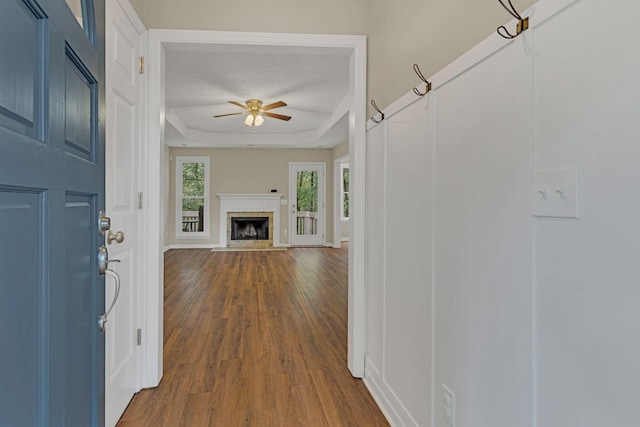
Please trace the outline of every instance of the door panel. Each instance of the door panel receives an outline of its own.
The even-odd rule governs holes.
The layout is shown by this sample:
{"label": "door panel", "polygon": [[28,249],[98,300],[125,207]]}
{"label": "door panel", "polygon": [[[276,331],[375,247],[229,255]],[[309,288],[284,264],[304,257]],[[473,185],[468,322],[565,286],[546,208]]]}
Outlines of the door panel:
{"label": "door panel", "polygon": [[290,163],[290,193],[291,206],[290,213],[291,245],[324,245],[324,213],[325,163]]}
{"label": "door panel", "polygon": [[[5,343],[1,352],[2,358],[0,365],[0,424],[14,426],[33,426],[38,424],[39,412],[33,410],[34,406],[40,406],[38,389],[41,385],[41,376],[39,370],[39,364],[43,351],[42,344],[39,340],[43,325],[39,320],[38,314],[42,304],[41,296],[45,287],[44,277],[40,268],[25,268],[28,264],[25,260],[33,260],[38,266],[42,263],[41,243],[44,238],[44,232],[42,219],[43,193],[0,188],[0,226],[4,240],[14,245],[0,245],[0,342]],[[20,278],[20,282],[9,282],[8,278]]]}
{"label": "door panel", "polygon": [[85,352],[80,348],[69,350],[77,346],[76,342],[91,343],[96,329],[96,308],[94,304],[98,291],[97,286],[88,286],[97,280],[97,267],[92,261],[99,243],[96,234],[97,217],[95,213],[98,209],[94,195],[85,195],[57,191],[52,193],[52,202],[58,204],[59,199],[63,201],[64,211],[56,213],[63,225],[64,257],[53,255],[52,259],[60,258],[52,267],[62,279],[59,283],[51,284],[49,291],[50,311],[49,315],[50,323],[50,397],[51,405],[49,417],[51,425],[90,425],[92,409],[86,396],[92,385],[94,375],[95,351],[89,343]]}
{"label": "door panel", "polygon": [[31,10],[21,1],[4,2],[0,19],[0,27],[4,33],[11,33],[12,37],[0,37],[0,52],[4,58],[12,59],[3,61],[0,71],[0,126],[34,138],[40,136],[42,113],[38,108],[42,96],[43,70],[39,65],[39,57],[42,51],[42,40],[40,36],[44,29],[44,20],[41,15]]}
{"label": "door panel", "polygon": [[95,161],[95,134],[94,130],[97,124],[97,118],[95,111],[97,96],[97,83],[83,62],[68,46],[66,50],[65,71],[65,150],[69,153],[89,161]]}
{"label": "door panel", "polygon": [[99,426],[103,424],[104,392],[104,341],[96,322],[103,305],[103,280],[97,273],[96,257],[101,238],[97,229],[97,212],[104,204],[104,134],[98,117],[104,116],[103,69],[103,2],[96,0],[94,32],[87,35],[74,18],[64,0],[0,0],[0,184],[0,339],[2,343],[0,374],[0,426]]}
{"label": "door panel", "polygon": [[[138,174],[140,105],[138,62],[140,54],[140,35],[121,7],[118,0],[107,3],[106,69],[107,73],[106,89],[107,95],[106,165],[106,210],[112,221],[113,232],[123,232],[124,240],[119,243],[114,239],[107,245],[111,258],[121,260],[110,267],[119,274],[121,285],[119,297],[109,318],[106,333],[106,426],[110,427],[116,424],[133,396],[138,390],[138,353],[137,339],[138,319],[138,299],[140,270],[138,236],[140,210],[138,206],[139,179]],[[114,286],[108,285],[106,299],[109,303],[113,298]]]}

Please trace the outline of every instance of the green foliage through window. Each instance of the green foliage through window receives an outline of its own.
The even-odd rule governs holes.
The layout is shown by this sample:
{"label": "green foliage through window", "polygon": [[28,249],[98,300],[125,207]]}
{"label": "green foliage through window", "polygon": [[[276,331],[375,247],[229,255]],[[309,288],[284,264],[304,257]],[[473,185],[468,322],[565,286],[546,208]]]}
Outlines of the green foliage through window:
{"label": "green foliage through window", "polygon": [[182,204],[182,210],[185,211],[195,211],[197,212],[199,210],[200,206],[204,206],[204,199],[202,198],[191,198],[187,199],[183,199]]}
{"label": "green foliage through window", "polygon": [[342,214],[343,218],[349,218],[349,167],[343,167],[342,172],[342,210],[343,208]]}
{"label": "green foliage through window", "polygon": [[297,174],[297,211],[318,212],[318,171],[299,171]]}
{"label": "green foliage through window", "polygon": [[205,228],[207,223],[208,211],[208,197],[207,190],[209,183],[207,182],[209,171],[209,159],[202,157],[186,157],[176,156],[176,173],[177,177],[176,184],[176,219],[177,217],[176,225],[177,233],[185,233],[208,232]]}
{"label": "green foliage through window", "polygon": [[205,179],[205,163],[183,163],[183,177],[182,181],[183,187],[183,196],[186,197],[204,197]]}

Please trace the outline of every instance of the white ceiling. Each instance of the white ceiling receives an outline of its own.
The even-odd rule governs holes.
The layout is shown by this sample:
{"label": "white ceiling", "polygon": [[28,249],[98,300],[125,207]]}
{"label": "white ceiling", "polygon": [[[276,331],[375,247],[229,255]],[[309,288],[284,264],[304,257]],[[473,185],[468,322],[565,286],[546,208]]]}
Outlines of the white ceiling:
{"label": "white ceiling", "polygon": [[[330,148],[346,140],[348,136],[349,49],[330,48],[175,43],[167,46],[165,58],[166,118],[165,143],[171,146],[215,147],[243,147],[250,146],[270,148]],[[226,101],[236,101],[242,103],[249,98],[261,99],[265,105],[282,100],[289,105],[270,112],[292,116],[289,122],[265,117],[265,124],[253,130],[243,123],[245,116],[240,115],[217,118],[211,116],[244,111]]]}

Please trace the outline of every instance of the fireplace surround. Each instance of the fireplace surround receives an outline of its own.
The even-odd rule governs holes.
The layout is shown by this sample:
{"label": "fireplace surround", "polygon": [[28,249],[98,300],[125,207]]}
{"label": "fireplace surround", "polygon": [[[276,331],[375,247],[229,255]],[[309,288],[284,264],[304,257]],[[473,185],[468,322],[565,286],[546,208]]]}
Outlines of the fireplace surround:
{"label": "fireplace surround", "polygon": [[[267,194],[219,194],[215,195],[220,199],[220,247],[233,247],[264,248],[280,246],[280,206],[282,194],[271,193]],[[267,217],[269,222],[267,239],[259,238],[253,239],[254,233],[249,226],[244,230],[245,238],[237,239],[231,239],[233,230],[232,219],[237,217],[237,221],[254,221],[242,218],[263,218]],[[252,224],[255,230],[257,224]],[[257,237],[257,229],[254,236]]]}
{"label": "fireplace surround", "polygon": [[273,247],[273,212],[227,212],[226,222],[227,220],[227,247],[234,248],[269,248]]}

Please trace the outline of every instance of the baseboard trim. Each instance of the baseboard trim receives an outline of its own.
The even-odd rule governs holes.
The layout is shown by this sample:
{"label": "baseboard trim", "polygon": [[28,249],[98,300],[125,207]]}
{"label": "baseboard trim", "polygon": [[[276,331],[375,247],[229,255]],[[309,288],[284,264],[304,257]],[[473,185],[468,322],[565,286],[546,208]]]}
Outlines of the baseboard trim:
{"label": "baseboard trim", "polygon": [[412,426],[419,427],[418,423],[414,420],[406,409],[384,380],[370,360],[366,357],[365,366],[365,377],[362,379],[365,385],[392,427],[408,427]]}
{"label": "baseboard trim", "polygon": [[165,247],[165,251],[171,249],[212,249],[220,246],[216,244],[172,244]]}

